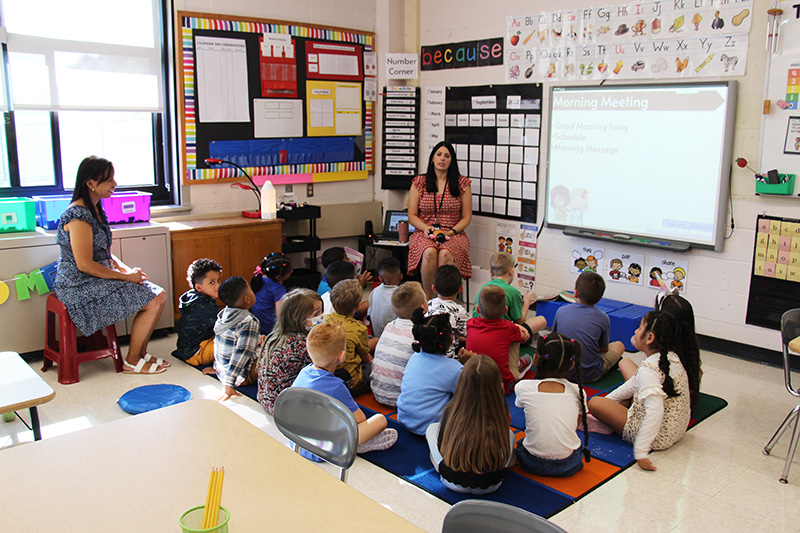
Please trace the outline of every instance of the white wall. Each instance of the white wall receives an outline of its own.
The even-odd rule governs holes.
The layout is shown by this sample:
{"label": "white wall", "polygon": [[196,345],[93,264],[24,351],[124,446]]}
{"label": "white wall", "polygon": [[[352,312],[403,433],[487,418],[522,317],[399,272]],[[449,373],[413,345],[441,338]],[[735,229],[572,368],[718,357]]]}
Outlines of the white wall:
{"label": "white wall", "polygon": [[[779,349],[778,332],[745,324],[745,318],[753,250],[756,215],[763,212],[777,216],[797,216],[800,205],[797,198],[755,197],[752,173],[734,166],[732,173],[732,190],[735,219],[735,231],[721,253],[694,249],[678,257],[689,260],[690,268],[686,296],[693,303],[698,333],[771,349]],[[481,0],[420,0],[420,36],[421,46],[505,36],[506,16],[529,14],[533,12],[589,7],[599,3],[579,0],[543,0],[536,2],[513,0],[491,3],[491,9]],[[754,9],[746,76],[734,78],[740,83],[733,154],[757,162],[763,78],[765,65],[766,2],[758,2],[762,8]],[[567,259],[570,255],[571,244],[578,240],[563,235],[558,230],[544,229],[538,242],[536,288],[540,294],[573,287],[576,275],[569,272]],[[423,72],[420,81],[421,86],[459,86],[504,83],[503,66]],[[473,248],[472,259],[474,264],[487,267],[494,240],[494,218],[476,217],[468,230]],[[626,287],[621,284],[608,284],[606,297],[651,306],[655,292],[644,287]],[[542,163],[538,198],[544,199],[546,174]],[[539,221],[544,213],[544,206],[539,205]],[[543,138],[542,154],[548,154]],[[643,248],[629,250],[642,254]]]}
{"label": "white wall", "polygon": [[[390,51],[386,45],[393,40],[390,29],[400,37],[402,47],[403,29],[403,2],[386,0],[175,0],[175,11],[211,13],[271,19],[339,27],[376,32],[376,45],[379,52]],[[232,189],[226,184],[200,184],[182,187],[182,204],[192,206],[192,215],[197,216],[236,212],[245,209],[258,209],[257,199],[251,192]],[[294,185],[293,190],[301,203],[305,201],[317,205],[366,201],[373,201],[375,194],[375,179],[371,176],[366,180],[314,184],[314,198],[307,198],[305,185]],[[277,186],[277,194],[284,194],[284,186]],[[380,130],[376,128],[373,139],[378,139]],[[399,22],[399,26],[387,23],[390,19]],[[380,152],[375,152],[375,161],[379,161]],[[376,13],[380,14],[380,22],[376,23]],[[379,77],[379,87],[386,82]],[[380,116],[376,109],[376,120]]]}

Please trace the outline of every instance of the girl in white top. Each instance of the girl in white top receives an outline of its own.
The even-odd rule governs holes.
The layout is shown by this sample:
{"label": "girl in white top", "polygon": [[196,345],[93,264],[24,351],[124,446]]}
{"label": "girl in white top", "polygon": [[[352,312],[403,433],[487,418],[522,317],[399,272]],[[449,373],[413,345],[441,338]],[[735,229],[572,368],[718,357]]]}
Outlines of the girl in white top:
{"label": "girl in white top", "polygon": [[[518,462],[524,470],[537,475],[557,477],[571,476],[583,468],[583,460],[590,461],[590,455],[587,447],[588,433],[584,428],[584,442],[577,436],[576,429],[581,421],[586,429],[586,402],[581,382],[580,365],[581,344],[557,332],[538,338],[534,360],[537,370],[536,379],[519,381],[515,387],[516,405],[524,409],[526,423],[525,438],[517,443]],[[567,377],[573,368],[577,371],[577,385],[568,381]]]}
{"label": "girl in white top", "polygon": [[618,388],[605,397],[592,397],[589,402],[589,408],[592,414],[634,445],[634,457],[641,468],[648,470],[657,470],[647,455],[652,450],[662,450],[668,448],[680,439],[686,431],[690,418],[690,391],[688,377],[681,360],[673,350],[679,345],[683,331],[670,313],[663,311],[652,311],[646,314],[631,340],[634,346],[648,356],[634,375]]}

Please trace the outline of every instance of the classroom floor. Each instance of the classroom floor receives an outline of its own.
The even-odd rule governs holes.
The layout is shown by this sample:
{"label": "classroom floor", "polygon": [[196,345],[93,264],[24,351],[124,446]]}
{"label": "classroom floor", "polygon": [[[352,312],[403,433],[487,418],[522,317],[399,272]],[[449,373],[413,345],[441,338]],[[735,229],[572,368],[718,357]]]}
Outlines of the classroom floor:
{"label": "classroom floor", "polygon": [[[569,532],[638,531],[653,533],[664,531],[694,532],[739,531],[800,532],[800,454],[796,455],[787,486],[778,482],[791,436],[785,435],[770,457],[762,455],[762,448],[785,416],[798,402],[784,390],[782,370],[704,351],[702,391],[725,398],[730,405],[695,428],[670,450],[650,455],[659,471],[646,473],[635,466],[620,474],[551,519]],[[152,340],[150,353],[172,360],[173,366],[166,373],[155,376],[116,375],[110,358],[80,365],[80,383],[66,386],[57,383],[55,369],[41,375],[56,391],[55,400],[39,407],[44,440],[129,416],[115,404],[119,396],[133,387],[155,383],[177,383],[189,389],[195,398],[217,398],[223,390],[217,381],[168,356],[175,344],[175,334]],[[351,470],[348,482],[357,489],[428,532],[439,531],[449,505],[359,458]],[[226,406],[270,435],[286,443],[258,403],[244,396],[225,402]],[[32,442],[32,435],[18,419],[12,422],[0,422],[0,454],[6,448]],[[39,373],[40,362],[30,365]],[[641,356],[627,354],[639,362]],[[27,410],[21,413],[27,419]]]}

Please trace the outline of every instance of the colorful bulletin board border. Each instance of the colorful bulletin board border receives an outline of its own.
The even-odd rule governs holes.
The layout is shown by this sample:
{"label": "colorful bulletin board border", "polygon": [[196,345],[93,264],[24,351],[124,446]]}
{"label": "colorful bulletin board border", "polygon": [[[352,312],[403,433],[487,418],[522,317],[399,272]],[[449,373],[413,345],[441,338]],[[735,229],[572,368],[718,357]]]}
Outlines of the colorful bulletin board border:
{"label": "colorful bulletin board border", "polygon": [[[195,74],[195,53],[193,41],[193,30],[198,29],[250,33],[279,33],[304,38],[360,44],[367,51],[373,51],[375,38],[374,33],[294,22],[179,11],[177,15],[176,45],[183,74],[179,76],[180,92],[185,100],[181,109],[183,159],[181,169],[184,184],[210,183],[241,181],[241,176],[238,170],[231,168],[197,168],[197,116]],[[303,165],[286,165],[243,167],[252,176],[263,175],[268,176],[290,174],[312,174],[321,176],[319,181],[336,181],[352,179],[353,172],[363,173],[365,179],[368,172],[373,169],[372,155],[373,151],[373,104],[365,102],[365,161]]]}
{"label": "colorful bulletin board border", "polygon": [[533,13],[508,17],[505,45],[505,69],[507,83],[527,83],[550,80],[582,80],[675,78],[717,76],[740,76],[745,74],[748,40],[754,5],[753,0],[717,0],[664,2],[660,0],[650,0],[603,7],[588,7],[584,9]]}

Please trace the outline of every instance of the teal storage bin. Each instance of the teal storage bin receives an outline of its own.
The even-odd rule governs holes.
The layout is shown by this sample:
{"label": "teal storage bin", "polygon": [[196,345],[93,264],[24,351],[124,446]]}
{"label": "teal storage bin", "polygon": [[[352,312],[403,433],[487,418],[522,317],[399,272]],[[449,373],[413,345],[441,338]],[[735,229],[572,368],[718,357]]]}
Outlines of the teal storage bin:
{"label": "teal storage bin", "polygon": [[795,174],[778,174],[779,178],[782,182],[775,184],[771,184],[756,180],[756,194],[768,194],[789,195],[793,194],[794,186]]}
{"label": "teal storage bin", "polygon": [[36,228],[35,207],[35,203],[31,198],[15,197],[0,198],[0,233],[23,232],[32,231]]}
{"label": "teal storage bin", "polygon": [[63,213],[72,201],[72,195],[53,195],[49,196],[34,196],[32,197],[36,204],[36,222],[39,226],[49,230],[57,229],[60,218]]}

